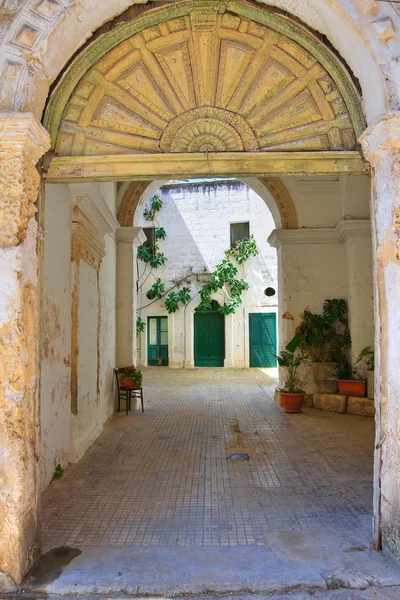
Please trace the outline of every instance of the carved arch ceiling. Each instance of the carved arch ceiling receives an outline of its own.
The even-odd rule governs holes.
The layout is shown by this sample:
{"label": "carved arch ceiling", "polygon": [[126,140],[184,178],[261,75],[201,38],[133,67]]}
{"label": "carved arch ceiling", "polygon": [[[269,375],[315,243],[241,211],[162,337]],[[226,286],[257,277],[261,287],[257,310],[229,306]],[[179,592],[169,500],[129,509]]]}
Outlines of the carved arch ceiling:
{"label": "carved arch ceiling", "polygon": [[355,148],[357,134],[363,129],[363,119],[356,91],[340,63],[308,30],[278,14],[242,1],[203,1],[177,3],[167,8],[153,9],[133,22],[123,24],[97,40],[85,50],[64,76],[50,103],[46,121],[59,156],[187,152],[285,151],[351,150]]}

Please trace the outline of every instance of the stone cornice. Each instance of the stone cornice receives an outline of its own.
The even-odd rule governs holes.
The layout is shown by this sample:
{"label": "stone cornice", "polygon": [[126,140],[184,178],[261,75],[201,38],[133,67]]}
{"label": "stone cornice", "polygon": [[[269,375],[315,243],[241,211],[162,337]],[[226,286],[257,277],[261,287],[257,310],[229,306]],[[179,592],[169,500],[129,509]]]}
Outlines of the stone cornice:
{"label": "stone cornice", "polygon": [[367,128],[359,138],[363,152],[368,161],[374,164],[392,152],[400,152],[400,111],[391,111],[382,116],[375,122]]}
{"label": "stone cornice", "polygon": [[102,235],[114,233],[119,227],[119,223],[106,203],[96,183],[90,183],[82,184],[69,185],[70,192],[73,205],[79,205],[80,210],[87,216]]}
{"label": "stone cornice", "polygon": [[70,192],[73,208],[72,216],[73,220],[72,225],[72,258],[77,261],[82,260],[98,271],[106,251],[104,235],[109,234],[113,234],[119,226],[118,222],[106,203],[96,183],[86,183],[69,185]]}
{"label": "stone cornice", "polygon": [[146,240],[146,236],[143,231],[142,227],[121,227],[116,230],[116,234],[117,242],[128,243],[133,243],[137,247],[144,243]]}
{"label": "stone cornice", "polygon": [[339,237],[340,241],[346,241],[354,237],[361,236],[371,236],[371,222],[368,218],[364,220],[344,220],[340,221],[336,228],[336,231]]}
{"label": "stone cornice", "polygon": [[355,236],[367,236],[371,234],[371,225],[369,220],[343,220],[334,228],[305,228],[293,230],[285,229],[274,229],[267,240],[272,247],[279,248],[283,245],[316,244],[331,244],[342,243]]}

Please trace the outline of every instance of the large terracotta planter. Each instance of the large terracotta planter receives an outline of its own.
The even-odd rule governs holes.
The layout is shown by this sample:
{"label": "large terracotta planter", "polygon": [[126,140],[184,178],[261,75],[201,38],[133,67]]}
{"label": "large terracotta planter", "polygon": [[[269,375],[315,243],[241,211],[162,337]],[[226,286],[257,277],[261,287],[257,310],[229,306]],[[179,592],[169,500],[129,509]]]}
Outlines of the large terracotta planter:
{"label": "large terracotta planter", "polygon": [[337,367],[337,362],[312,362],[312,370],[315,383],[320,393],[337,393],[337,381],[334,376],[334,372]]}
{"label": "large terracotta planter", "polygon": [[280,392],[280,400],[285,412],[288,413],[297,413],[301,412],[301,410],[305,395],[305,393],[294,393]]}
{"label": "large terracotta planter", "polygon": [[338,380],[339,394],[343,395],[365,397],[366,395],[366,381],[354,380]]}
{"label": "large terracotta planter", "polygon": [[124,377],[120,379],[120,383],[121,387],[128,388],[128,389],[139,388],[142,386],[142,379],[135,379],[127,377]]}

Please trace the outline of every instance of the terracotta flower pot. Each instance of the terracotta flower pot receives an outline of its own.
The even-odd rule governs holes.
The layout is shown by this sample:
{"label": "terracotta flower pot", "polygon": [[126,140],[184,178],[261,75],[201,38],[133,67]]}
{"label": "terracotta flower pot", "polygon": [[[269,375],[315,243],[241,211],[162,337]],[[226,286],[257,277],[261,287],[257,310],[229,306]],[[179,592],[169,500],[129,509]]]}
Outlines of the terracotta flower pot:
{"label": "terracotta flower pot", "polygon": [[339,394],[343,395],[365,397],[366,395],[366,381],[356,380],[338,380]]}
{"label": "terracotta flower pot", "polygon": [[301,410],[305,395],[305,393],[294,393],[280,392],[280,400],[285,412],[288,413],[297,413],[301,412]]}
{"label": "terracotta flower pot", "polygon": [[142,383],[142,379],[135,379],[128,377],[124,377],[120,379],[120,383],[121,387],[133,389],[131,388],[140,388]]}

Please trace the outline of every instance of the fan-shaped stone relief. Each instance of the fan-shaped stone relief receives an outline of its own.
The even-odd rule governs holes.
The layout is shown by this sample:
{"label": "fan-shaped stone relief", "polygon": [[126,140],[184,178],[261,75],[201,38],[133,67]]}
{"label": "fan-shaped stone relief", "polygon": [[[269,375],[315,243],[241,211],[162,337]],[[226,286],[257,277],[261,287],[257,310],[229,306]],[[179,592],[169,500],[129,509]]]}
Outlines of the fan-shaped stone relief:
{"label": "fan-shaped stone relief", "polygon": [[225,3],[199,9],[187,2],[187,14],[146,28],[120,43],[94,64],[79,82],[66,105],[59,129],[56,150],[60,156],[177,152],[202,152],[328,150],[352,150],[355,146],[354,127],[345,102],[334,80],[316,58],[296,42],[280,32],[242,16],[227,12]]}

